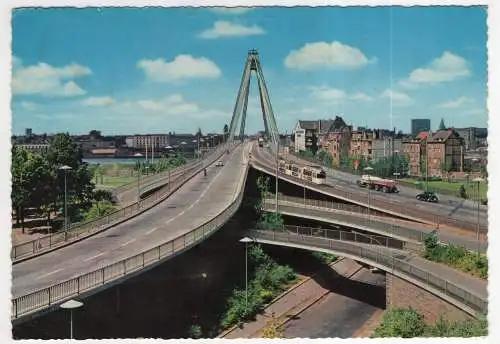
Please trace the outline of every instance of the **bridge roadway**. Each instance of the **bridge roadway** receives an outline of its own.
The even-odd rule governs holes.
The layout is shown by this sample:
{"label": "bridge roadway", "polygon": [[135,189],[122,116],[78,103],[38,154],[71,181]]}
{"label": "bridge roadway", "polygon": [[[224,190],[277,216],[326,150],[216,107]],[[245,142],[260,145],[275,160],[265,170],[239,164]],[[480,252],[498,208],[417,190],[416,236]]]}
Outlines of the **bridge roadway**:
{"label": "bridge roadway", "polygon": [[[431,232],[432,228],[426,228],[422,225],[413,222],[399,221],[395,223],[394,219],[385,217],[373,216],[368,217],[366,214],[328,208],[323,205],[317,206],[308,205],[314,201],[308,199],[306,204],[301,203],[292,199],[291,201],[279,199],[279,213],[293,217],[304,218],[324,222],[378,234],[405,241],[423,243],[426,234]],[[476,251],[479,247],[481,253],[486,253],[488,245],[486,241],[480,241],[479,246],[476,240],[462,237],[445,228],[439,231],[439,239],[441,243],[463,246],[472,251]],[[265,200],[262,205],[262,210],[271,212],[275,211],[275,200],[270,198]]]}
{"label": "bridge roadway", "polygon": [[347,258],[359,261],[378,268],[412,283],[434,294],[474,316],[487,312],[488,300],[487,281],[473,277],[457,270],[419,257],[411,253],[391,248],[355,242],[332,239],[321,236],[299,234],[288,231],[283,232],[259,230],[249,230],[248,235],[254,242],[305,249],[315,251],[331,253]]}
{"label": "bridge roadway", "polygon": [[[415,197],[410,194],[403,191],[401,194],[382,194],[373,190],[370,194],[371,207],[401,215],[408,218],[422,220],[429,223],[435,223],[438,217],[441,224],[445,223],[460,228],[475,229],[477,221],[477,213],[471,209],[467,209],[460,206],[443,203],[436,204],[416,201]],[[368,189],[363,189],[356,185],[354,181],[347,181],[343,180],[339,186],[338,177],[334,177],[329,173],[327,176],[327,182],[330,186],[311,185],[291,176],[286,176],[287,179],[300,181],[301,185],[305,185],[306,189],[313,187],[322,193],[334,197],[345,197],[354,203],[359,203],[364,206],[368,206]],[[271,169],[270,172],[276,170],[275,158],[272,154],[264,149],[254,148],[252,151],[252,164],[256,163],[261,165],[267,169]],[[482,231],[487,231],[488,221],[487,216],[487,212],[484,207],[480,209],[480,223]],[[285,177],[282,173],[281,176]]]}
{"label": "bridge roadway", "polygon": [[28,261],[22,262],[13,266],[12,275],[13,286],[12,291],[13,299],[78,276],[124,259],[166,242],[192,230],[215,217],[219,213],[225,209],[237,198],[240,185],[246,170],[242,167],[248,156],[249,145],[240,145],[229,155],[222,158],[225,163],[225,167],[217,167],[213,165],[207,168],[207,174],[205,178],[202,172],[189,181],[164,202],[148,211],[128,221],[95,236]]}

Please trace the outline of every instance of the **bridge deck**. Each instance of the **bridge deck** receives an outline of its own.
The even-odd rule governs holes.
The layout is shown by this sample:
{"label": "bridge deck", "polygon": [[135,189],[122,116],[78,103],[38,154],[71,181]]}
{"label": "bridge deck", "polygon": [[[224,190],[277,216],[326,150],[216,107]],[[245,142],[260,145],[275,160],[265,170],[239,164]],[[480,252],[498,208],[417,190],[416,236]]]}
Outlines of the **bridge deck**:
{"label": "bridge deck", "polygon": [[[370,192],[371,206],[380,208],[414,217],[431,218],[435,221],[434,216],[438,216],[443,220],[448,218],[457,222],[457,227],[462,222],[467,224],[468,227],[475,227],[477,212],[469,205],[462,202],[456,202],[452,204],[448,202],[443,202],[435,204],[417,201],[414,194],[415,190],[409,191],[409,188],[405,188],[399,194],[384,194],[374,191]],[[321,193],[335,197],[344,195],[356,202],[368,203],[368,190],[362,189],[355,184],[356,176],[352,176],[348,180],[344,175],[338,174],[336,170],[327,174],[327,183],[334,187],[319,186],[318,184],[317,188],[322,190]],[[268,169],[275,170],[275,157],[266,150],[255,147],[252,152],[254,160]],[[487,207],[480,207],[480,223],[482,228],[487,228],[488,224],[487,211]],[[305,184],[306,189],[311,185]],[[290,175],[285,178],[292,178]]]}
{"label": "bridge deck", "polygon": [[191,230],[212,218],[230,205],[236,197],[245,170],[241,168],[247,154],[243,153],[249,148],[239,146],[229,157],[224,156],[225,166],[221,168],[213,166],[207,168],[207,178],[201,173],[188,182],[163,203],[131,220],[90,238],[32,260],[13,265],[13,296],[17,297],[94,270],[100,267],[116,262],[179,236]]}
{"label": "bridge deck", "polygon": [[[424,226],[418,227],[417,223],[404,225],[402,224],[394,225],[389,218],[373,217],[369,219],[366,214],[350,213],[343,211],[338,211],[325,208],[308,206],[297,202],[283,201],[279,201],[279,210],[281,214],[297,217],[311,219],[334,224],[347,225],[351,224],[353,227],[358,228],[362,227],[377,233],[401,239],[416,240],[423,243],[424,235],[431,232],[431,229]],[[465,238],[460,236],[447,234],[445,230],[440,230],[439,235],[440,242],[463,246],[470,250],[477,250],[478,245],[477,241],[471,238]],[[275,201],[269,198],[263,205],[263,210],[268,211],[274,211],[275,207]],[[482,253],[486,252],[488,244],[484,241],[480,241],[479,246]]]}

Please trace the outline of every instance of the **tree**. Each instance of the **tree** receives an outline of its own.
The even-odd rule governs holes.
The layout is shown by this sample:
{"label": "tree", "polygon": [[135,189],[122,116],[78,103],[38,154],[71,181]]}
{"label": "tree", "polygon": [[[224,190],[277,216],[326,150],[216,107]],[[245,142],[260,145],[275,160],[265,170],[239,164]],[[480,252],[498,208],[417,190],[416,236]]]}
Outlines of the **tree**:
{"label": "tree", "polygon": [[[86,210],[90,208],[92,203],[94,185],[92,181],[92,173],[87,164],[82,161],[83,154],[81,149],[72,139],[69,134],[56,134],[52,139],[46,153],[46,157],[53,183],[52,182],[48,191],[53,209],[57,209],[58,205],[64,203],[64,183],[65,173],[67,173],[67,190],[69,202],[69,208]],[[59,168],[64,165],[70,166],[72,169],[66,172],[59,170]],[[73,211],[73,209],[68,209],[68,211]]]}
{"label": "tree", "polygon": [[224,141],[226,140],[228,135],[229,135],[229,128],[227,122],[225,125],[224,123],[223,131],[223,135]]}
{"label": "tree", "polygon": [[313,155],[317,155],[316,154],[318,150],[318,139],[315,133],[313,133],[311,139],[311,144],[310,149],[313,154]]}
{"label": "tree", "polygon": [[199,127],[196,134],[197,139],[200,139],[203,135],[200,127]]}
{"label": "tree", "polygon": [[442,174],[447,176],[446,177],[446,178],[449,183],[449,172],[451,172],[453,168],[451,164],[446,162],[444,163],[442,163],[440,167]]}

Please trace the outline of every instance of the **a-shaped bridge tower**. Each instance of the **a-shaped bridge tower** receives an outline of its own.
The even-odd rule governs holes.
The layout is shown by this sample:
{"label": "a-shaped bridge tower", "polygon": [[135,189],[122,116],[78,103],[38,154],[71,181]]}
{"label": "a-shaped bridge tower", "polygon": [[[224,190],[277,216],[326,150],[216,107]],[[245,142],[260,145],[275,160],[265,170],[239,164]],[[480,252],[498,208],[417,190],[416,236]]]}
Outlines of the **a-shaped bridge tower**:
{"label": "a-shaped bridge tower", "polygon": [[243,74],[232,117],[229,130],[229,135],[228,140],[230,141],[234,140],[237,124],[241,117],[240,131],[239,136],[240,140],[244,139],[245,127],[250,84],[252,70],[256,74],[258,85],[261,106],[266,139],[270,141],[276,146],[279,141],[279,134],[271,104],[259,57],[257,50],[249,50],[248,55]]}

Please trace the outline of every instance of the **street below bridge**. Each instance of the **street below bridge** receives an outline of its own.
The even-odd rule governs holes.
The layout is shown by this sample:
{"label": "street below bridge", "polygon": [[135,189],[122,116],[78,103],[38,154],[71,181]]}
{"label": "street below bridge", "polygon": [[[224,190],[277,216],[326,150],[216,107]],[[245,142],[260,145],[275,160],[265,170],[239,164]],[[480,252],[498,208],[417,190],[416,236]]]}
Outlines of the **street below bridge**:
{"label": "street below bridge", "polygon": [[12,280],[13,284],[12,293],[15,298],[78,276],[134,255],[175,238],[187,232],[209,220],[229,206],[237,196],[237,192],[245,171],[242,167],[247,147],[239,146],[231,155],[221,158],[226,163],[223,168],[213,165],[207,168],[207,177],[200,173],[184,185],[165,201],[148,211],[130,220],[89,238],[31,260],[13,265]]}

